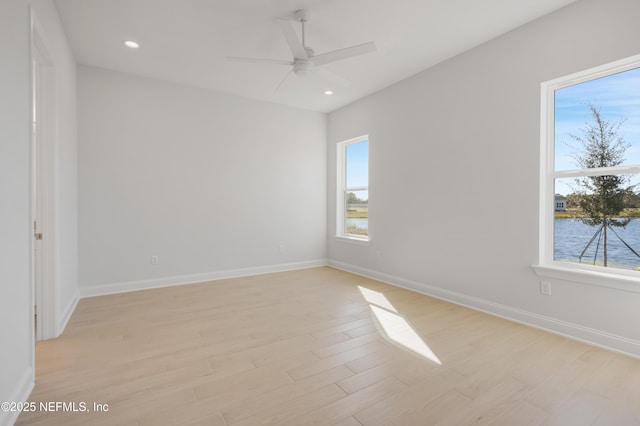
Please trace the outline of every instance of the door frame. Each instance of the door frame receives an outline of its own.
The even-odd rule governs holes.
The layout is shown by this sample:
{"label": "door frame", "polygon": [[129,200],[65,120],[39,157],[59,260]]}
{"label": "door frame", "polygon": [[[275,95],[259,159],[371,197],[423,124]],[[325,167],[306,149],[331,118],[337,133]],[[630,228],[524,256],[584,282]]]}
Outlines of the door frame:
{"label": "door frame", "polygon": [[[33,8],[31,8],[31,100],[30,120],[31,132],[31,226],[31,250],[32,302],[30,306],[32,326],[31,330],[36,330],[34,306],[38,304],[37,321],[37,333],[32,340],[42,340],[57,337],[56,316],[56,247],[55,207],[56,193],[56,153],[57,149],[56,130],[56,75],[49,42]],[[43,232],[43,238],[39,243],[41,272],[37,281],[35,271],[36,263],[35,254],[36,242],[34,236],[33,224],[37,217],[38,209],[40,213],[38,232]],[[33,131],[33,116],[35,110],[37,115],[37,130]],[[36,181],[38,174],[41,183],[39,187],[40,191],[36,191]]]}

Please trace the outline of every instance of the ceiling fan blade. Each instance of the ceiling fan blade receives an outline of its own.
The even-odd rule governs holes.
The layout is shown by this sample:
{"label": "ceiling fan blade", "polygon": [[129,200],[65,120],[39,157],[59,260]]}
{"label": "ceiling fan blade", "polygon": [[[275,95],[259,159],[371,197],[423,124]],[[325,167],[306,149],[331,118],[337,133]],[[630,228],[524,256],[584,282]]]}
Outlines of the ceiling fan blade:
{"label": "ceiling fan blade", "polygon": [[325,80],[343,87],[348,87],[352,84],[350,81],[326,69],[319,67],[314,67],[312,71]]}
{"label": "ceiling fan blade", "polygon": [[352,57],[376,51],[376,47],[374,41],[341,49],[317,55],[311,58],[311,62],[315,65],[322,65],[338,61]]}
{"label": "ceiling fan blade", "polygon": [[277,86],[275,90],[278,91],[279,91],[285,82],[288,78],[293,72],[293,67],[285,76],[280,82]]}
{"label": "ceiling fan blade", "polygon": [[279,20],[282,32],[287,43],[295,59],[303,59],[307,60],[308,56],[306,52],[293,27],[289,21],[285,20]]}
{"label": "ceiling fan blade", "polygon": [[285,65],[290,66],[294,63],[291,61],[272,59],[255,58],[239,57],[227,57],[226,59],[230,61],[240,62],[259,63],[272,64],[281,65]]}

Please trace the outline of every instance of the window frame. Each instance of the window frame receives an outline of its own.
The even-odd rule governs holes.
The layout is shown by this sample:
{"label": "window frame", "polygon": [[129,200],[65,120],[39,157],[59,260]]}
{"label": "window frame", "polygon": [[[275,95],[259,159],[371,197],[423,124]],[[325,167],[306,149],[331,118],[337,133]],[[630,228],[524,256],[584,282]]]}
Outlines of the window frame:
{"label": "window frame", "polygon": [[[366,134],[337,143],[337,154],[336,158],[337,170],[336,225],[336,237],[347,241],[367,245],[371,238],[370,231],[367,236],[363,235],[350,234],[346,232],[346,193],[349,191],[359,191],[364,190],[369,191],[369,186],[370,152],[371,142],[368,134]],[[364,142],[368,142],[367,153],[367,186],[349,187],[346,186],[346,174],[347,168],[346,159],[346,150],[348,146]]]}
{"label": "window frame", "polygon": [[640,174],[640,164],[626,165],[588,169],[555,170],[555,91],[564,88],[640,67],[640,55],[636,55],[541,83],[540,172],[539,217],[539,255],[538,264],[532,266],[539,276],[619,289],[640,293],[640,273],[632,270],[557,261],[554,260],[554,212],[555,200],[554,183],[556,179],[617,174]]}

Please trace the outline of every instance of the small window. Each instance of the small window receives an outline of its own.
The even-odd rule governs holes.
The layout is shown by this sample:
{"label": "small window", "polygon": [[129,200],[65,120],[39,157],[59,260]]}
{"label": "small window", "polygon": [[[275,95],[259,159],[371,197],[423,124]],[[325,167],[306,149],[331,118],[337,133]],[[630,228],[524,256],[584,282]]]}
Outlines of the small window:
{"label": "small window", "polygon": [[337,162],[338,183],[337,200],[337,236],[366,240],[369,240],[369,187],[368,183],[369,177],[369,146],[368,135],[338,143]]}
{"label": "small window", "polygon": [[640,278],[640,55],[542,84],[541,191],[540,199],[541,211],[541,265],[625,275]]}

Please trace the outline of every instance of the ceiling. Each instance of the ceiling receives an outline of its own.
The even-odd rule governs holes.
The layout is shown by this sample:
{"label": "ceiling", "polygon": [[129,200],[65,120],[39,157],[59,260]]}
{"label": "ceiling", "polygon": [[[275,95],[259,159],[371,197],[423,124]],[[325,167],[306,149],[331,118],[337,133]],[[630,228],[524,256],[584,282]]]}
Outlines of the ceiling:
{"label": "ceiling", "polygon": [[[408,77],[570,3],[574,0],[179,0],[54,0],[77,61],[84,64],[311,110],[329,112]],[[316,76],[310,78],[291,75],[280,89],[275,88],[289,70],[287,66],[229,61],[228,56],[254,57],[289,60],[291,55],[276,19],[289,18],[299,32],[299,23],[292,20],[296,9],[308,9],[312,16],[306,26],[306,44],[318,54],[371,41],[377,44],[376,52],[325,65],[327,69],[349,80],[349,87],[336,86]],[[140,43],[140,49],[129,49],[122,44],[127,39]],[[322,93],[328,89],[335,91],[330,97]]]}

